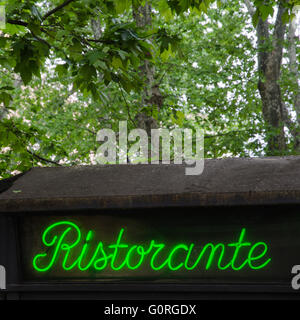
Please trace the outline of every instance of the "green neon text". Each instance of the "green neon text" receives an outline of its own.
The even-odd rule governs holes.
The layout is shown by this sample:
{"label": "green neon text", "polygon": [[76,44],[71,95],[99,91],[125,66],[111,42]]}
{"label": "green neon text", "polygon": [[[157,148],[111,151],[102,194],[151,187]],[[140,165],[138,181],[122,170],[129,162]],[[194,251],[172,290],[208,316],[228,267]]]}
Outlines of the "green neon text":
{"label": "green neon text", "polygon": [[270,263],[271,259],[267,256],[268,250],[268,245],[263,241],[252,243],[245,241],[246,232],[246,228],[242,228],[237,242],[227,243],[208,243],[202,246],[194,243],[187,244],[181,243],[170,246],[155,240],[150,240],[143,244],[129,244],[125,242],[125,230],[123,227],[119,232],[114,243],[110,244],[105,244],[102,242],[97,242],[94,231],[89,230],[83,237],[83,232],[75,223],[68,221],[60,221],[51,225],[43,232],[42,239],[42,243],[45,247],[45,251],[34,256],[33,261],[33,266],[36,271],[43,272],[49,271],[55,268],[61,268],[66,271],[74,270],[87,271],[101,271],[106,269],[110,269],[117,272],[124,269],[131,270],[136,270],[149,267],[151,271],[167,270],[171,271],[184,270],[189,271],[197,269],[209,270],[214,268],[218,270],[222,270],[231,269],[237,271],[248,268],[252,270],[258,270],[264,268]]}

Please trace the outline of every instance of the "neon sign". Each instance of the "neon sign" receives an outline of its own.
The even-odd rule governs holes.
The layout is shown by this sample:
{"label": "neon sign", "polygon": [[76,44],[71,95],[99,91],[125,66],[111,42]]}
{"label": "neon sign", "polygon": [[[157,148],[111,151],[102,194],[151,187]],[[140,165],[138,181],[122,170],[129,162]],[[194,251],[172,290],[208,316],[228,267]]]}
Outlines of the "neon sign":
{"label": "neon sign", "polygon": [[251,243],[245,240],[246,232],[246,228],[242,228],[240,233],[239,238],[236,242],[224,243],[207,243],[203,245],[192,243],[179,243],[175,245],[169,245],[153,239],[147,241],[143,244],[130,244],[125,242],[125,228],[120,229],[115,242],[107,244],[97,241],[95,233],[91,230],[84,232],[75,223],[68,221],[60,221],[50,225],[42,234],[42,243],[45,247],[44,252],[35,255],[32,262],[34,269],[39,272],[45,272],[50,271],[54,268],[61,268],[65,271],[78,270],[82,272],[89,271],[99,272],[109,268],[113,271],[128,270],[136,270],[147,267],[153,272],[161,270],[175,271],[180,270],[190,271],[197,269],[209,270],[214,268],[218,270],[223,270],[230,269],[236,271],[244,269],[258,270],[264,268],[270,263],[271,259],[268,254],[268,245],[264,242]]}

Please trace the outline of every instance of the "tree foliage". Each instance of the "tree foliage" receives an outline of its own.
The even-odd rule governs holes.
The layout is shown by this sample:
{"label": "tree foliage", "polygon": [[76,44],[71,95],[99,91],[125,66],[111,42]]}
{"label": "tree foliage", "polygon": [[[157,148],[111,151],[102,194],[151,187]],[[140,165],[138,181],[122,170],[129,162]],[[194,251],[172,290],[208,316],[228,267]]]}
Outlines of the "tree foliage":
{"label": "tree foliage", "polygon": [[[129,130],[138,126],[136,116],[142,112],[147,113],[162,127],[202,127],[206,133],[205,147],[207,157],[237,156],[255,156],[264,154],[266,130],[262,115],[262,104],[256,87],[259,76],[256,66],[256,48],[254,32],[260,18],[264,21],[274,15],[279,2],[287,8],[284,17],[287,23],[293,16],[292,7],[299,4],[299,0],[285,1],[267,1],[255,0],[253,4],[255,11],[251,21],[241,1],[216,2],[208,0],[151,0],[153,25],[149,28],[138,27],[133,17],[132,7],[145,6],[146,0],[104,0],[16,1],[8,0],[6,4],[6,28],[0,31],[0,72],[1,76],[0,91],[0,149],[0,176],[7,177],[13,173],[25,171],[34,165],[69,165],[94,163],[94,155],[97,148],[95,134],[99,129],[110,127],[117,131],[119,120],[129,120]],[[164,101],[143,105],[142,94],[145,83],[140,73],[141,67],[146,61],[155,67],[155,82]],[[282,85],[284,89],[284,100],[291,101],[290,92],[293,86],[289,79],[287,65],[283,65]],[[287,143],[293,143],[290,135]]]}

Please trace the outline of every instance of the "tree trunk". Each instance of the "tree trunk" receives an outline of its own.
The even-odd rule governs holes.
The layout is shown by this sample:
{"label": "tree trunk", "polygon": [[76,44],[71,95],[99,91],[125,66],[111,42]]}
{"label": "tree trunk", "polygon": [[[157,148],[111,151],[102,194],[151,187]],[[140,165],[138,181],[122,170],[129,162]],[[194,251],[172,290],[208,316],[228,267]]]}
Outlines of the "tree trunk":
{"label": "tree trunk", "polygon": [[[262,102],[262,112],[266,127],[267,155],[281,155],[285,153],[286,147],[284,128],[285,119],[287,118],[287,114],[281,94],[281,89],[279,84],[281,64],[282,64],[283,43],[285,34],[286,26],[281,19],[286,10],[282,5],[279,5],[275,24],[273,34],[269,35],[271,29],[268,20],[264,21],[260,18],[256,27],[258,42],[258,66],[259,78],[258,87]],[[249,0],[244,0],[251,17],[255,14],[255,9]]]}
{"label": "tree trunk", "polygon": [[288,40],[288,49],[289,65],[291,77],[293,84],[293,91],[294,109],[296,113],[297,118],[297,122],[291,131],[294,139],[294,148],[297,154],[300,154],[300,90],[299,81],[300,75],[299,75],[297,59],[296,52],[296,31],[297,25],[296,18],[290,21],[289,27]]}
{"label": "tree trunk", "polygon": [[[155,96],[159,93],[160,94],[154,83],[154,79],[155,69],[151,62],[145,60],[144,64],[140,68],[140,75],[144,83],[144,91],[142,95],[142,102],[141,109],[147,107],[150,112],[154,106],[153,104]],[[135,20],[138,27],[146,29],[150,28],[152,24],[151,9],[151,5],[147,0],[144,6],[136,6],[133,0],[133,16]],[[145,130],[150,138],[151,135],[151,129],[154,129],[158,127],[156,120],[150,115],[146,112],[141,112],[136,116],[136,120],[139,128]]]}
{"label": "tree trunk", "polygon": [[258,87],[262,101],[262,107],[263,115],[266,125],[266,139],[268,144],[267,155],[280,155],[284,154],[286,148],[284,128],[284,106],[281,95],[281,89],[279,83],[281,66],[282,62],[283,44],[286,26],[282,21],[282,17],[286,9],[281,6],[279,6],[276,20],[272,37],[270,37],[270,27],[268,21],[259,20],[257,27],[258,45],[258,64],[259,78]]}
{"label": "tree trunk", "polygon": [[258,86],[260,93],[262,101],[263,109],[263,115],[266,125],[266,130],[267,134],[266,138],[268,144],[267,155],[280,155],[284,153],[286,147],[285,142],[284,126],[283,109],[283,103],[281,98],[281,94],[280,87],[277,82],[272,79],[267,79],[265,80],[259,80]]}

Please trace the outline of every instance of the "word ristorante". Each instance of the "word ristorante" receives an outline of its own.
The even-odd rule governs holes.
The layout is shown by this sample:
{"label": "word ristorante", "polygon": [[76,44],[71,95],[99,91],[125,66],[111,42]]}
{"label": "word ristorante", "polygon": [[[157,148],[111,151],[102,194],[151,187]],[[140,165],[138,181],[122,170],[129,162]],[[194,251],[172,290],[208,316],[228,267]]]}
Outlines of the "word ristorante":
{"label": "word ristorante", "polygon": [[50,225],[42,234],[42,243],[45,248],[44,252],[36,254],[33,259],[33,266],[36,271],[41,272],[49,271],[54,268],[61,268],[65,271],[78,270],[82,272],[87,271],[93,271],[100,272],[106,269],[113,271],[126,270],[136,270],[144,268],[148,268],[152,273],[163,269],[171,271],[183,270],[188,271],[199,269],[207,270],[213,268],[219,270],[231,269],[237,271],[248,268],[254,270],[265,268],[271,261],[268,250],[268,245],[264,242],[260,241],[255,243],[245,241],[246,233],[246,228],[241,229],[239,237],[237,241],[228,243],[206,243],[201,245],[193,243],[179,243],[175,245],[169,245],[153,239],[145,241],[143,244],[128,244],[125,240],[125,228],[120,229],[115,242],[110,244],[105,244],[101,241],[97,242],[95,233],[91,230],[86,233],[84,237],[82,231],[77,224],[70,221],[60,221]]}

